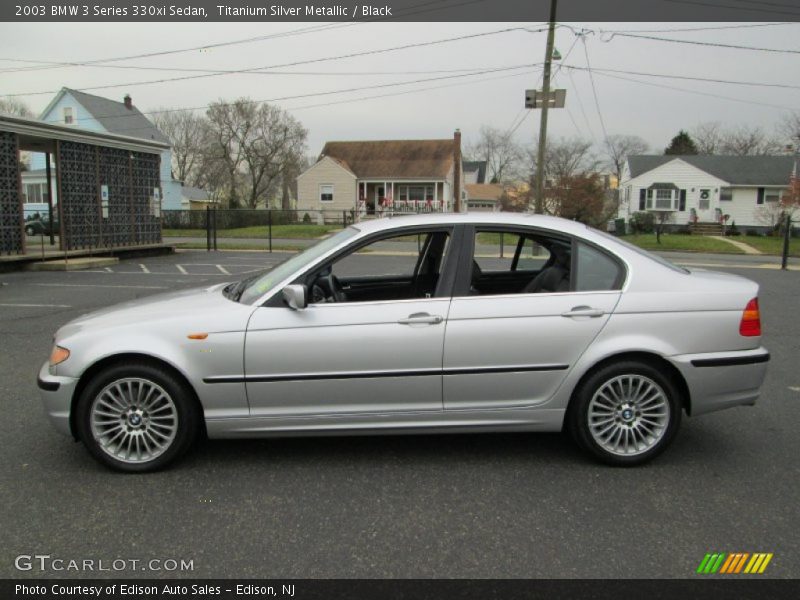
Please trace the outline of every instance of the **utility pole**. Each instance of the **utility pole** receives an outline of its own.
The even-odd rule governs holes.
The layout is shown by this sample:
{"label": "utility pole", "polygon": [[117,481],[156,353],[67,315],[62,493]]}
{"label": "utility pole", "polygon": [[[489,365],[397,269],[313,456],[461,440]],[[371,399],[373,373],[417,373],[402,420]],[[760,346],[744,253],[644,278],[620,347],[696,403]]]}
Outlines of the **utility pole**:
{"label": "utility pole", "polygon": [[536,168],[535,213],[540,214],[544,213],[545,156],[550,87],[550,81],[556,17],[557,0],[551,0],[550,16],[543,75],[543,90],[542,94],[543,100],[540,124],[538,154]]}

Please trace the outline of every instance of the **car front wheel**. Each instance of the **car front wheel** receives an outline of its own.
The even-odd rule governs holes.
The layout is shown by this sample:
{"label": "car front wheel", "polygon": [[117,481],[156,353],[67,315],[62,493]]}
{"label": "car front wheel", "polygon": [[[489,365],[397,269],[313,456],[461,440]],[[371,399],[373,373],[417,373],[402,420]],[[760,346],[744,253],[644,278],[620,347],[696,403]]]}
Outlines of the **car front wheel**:
{"label": "car front wheel", "polygon": [[84,389],[77,406],[79,436],[91,454],[102,463],[115,469],[130,472],[145,472],[163,468],[186,451],[195,439],[199,424],[198,410],[184,384],[168,371],[148,364],[118,365],[101,373]]}
{"label": "car front wheel", "polygon": [[632,466],[647,462],[662,452],[672,441],[680,425],[681,415],[680,393],[672,379],[650,364],[636,361],[626,361],[605,366],[590,375],[576,390],[569,416],[569,426],[573,436],[580,445],[602,461],[616,466]]}

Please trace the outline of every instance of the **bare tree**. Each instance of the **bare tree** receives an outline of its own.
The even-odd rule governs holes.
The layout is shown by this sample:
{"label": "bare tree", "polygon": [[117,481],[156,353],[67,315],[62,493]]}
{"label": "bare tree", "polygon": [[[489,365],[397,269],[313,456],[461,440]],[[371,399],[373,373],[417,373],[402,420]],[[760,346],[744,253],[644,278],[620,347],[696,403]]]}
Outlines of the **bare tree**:
{"label": "bare tree", "polygon": [[187,110],[156,109],[153,121],[157,128],[168,137],[172,146],[172,169],[173,177],[189,185],[197,186],[201,177],[201,166],[203,162],[203,153],[208,140],[208,122],[204,117]]}
{"label": "bare tree", "polygon": [[657,210],[659,211],[651,211],[654,215],[654,225],[656,236],[656,240],[659,245],[661,243],[660,239],[665,229],[665,225],[672,222],[674,218],[674,211]]}
{"label": "bare tree", "polygon": [[[562,195],[559,190],[570,186],[574,179],[594,173],[598,168],[601,162],[593,152],[592,142],[578,138],[552,138],[548,140],[545,152],[545,187],[544,212],[548,214],[560,214]],[[530,187],[533,191],[536,173],[537,149],[538,143],[528,148],[528,156]]]}
{"label": "bare tree", "polygon": [[261,203],[267,203],[274,192],[286,165],[304,153],[307,132],[298,121],[281,108],[267,104],[259,104],[244,97],[232,103],[214,103],[208,109],[210,149],[212,158],[221,161],[228,176],[228,188],[231,206],[237,206],[241,198],[249,208],[255,208]]}
{"label": "bare tree", "polygon": [[525,152],[518,144],[514,142],[509,133],[483,124],[479,131],[478,139],[473,143],[466,146],[464,155],[471,160],[486,161],[491,183],[504,183],[512,181],[520,175],[520,167],[524,159]]}
{"label": "bare tree", "polygon": [[758,126],[741,125],[736,127],[726,128],[719,122],[707,122],[699,125],[691,131],[699,154],[749,156],[762,156],[780,153],[783,148],[777,136],[770,135]]}
{"label": "bare tree", "polygon": [[695,142],[699,154],[708,155],[719,154],[722,148],[723,140],[722,124],[718,121],[701,123],[691,130],[691,134]]}
{"label": "bare tree", "polygon": [[791,143],[795,151],[800,151],[800,111],[796,111],[784,115],[779,125],[782,137],[783,137]]}
{"label": "bare tree", "polygon": [[626,161],[629,155],[644,154],[649,150],[649,146],[645,140],[638,136],[634,135],[618,135],[610,135],[605,141],[605,152],[610,167],[617,178],[618,182],[622,180],[623,170]]}
{"label": "bare tree", "polygon": [[16,98],[11,97],[7,98],[0,98],[0,113],[29,118],[33,118],[34,114],[27,104]]}
{"label": "bare tree", "polygon": [[746,125],[742,125],[725,132],[723,136],[722,149],[722,154],[742,156],[760,156],[776,154],[782,151],[782,144],[774,137],[769,135],[762,129],[756,126],[750,127]]}

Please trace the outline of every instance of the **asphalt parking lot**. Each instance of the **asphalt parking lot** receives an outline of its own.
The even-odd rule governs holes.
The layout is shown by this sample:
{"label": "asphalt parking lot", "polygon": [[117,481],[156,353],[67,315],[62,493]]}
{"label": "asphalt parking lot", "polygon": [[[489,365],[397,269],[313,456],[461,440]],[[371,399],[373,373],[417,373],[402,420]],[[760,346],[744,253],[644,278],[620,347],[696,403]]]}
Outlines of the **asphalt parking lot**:
{"label": "asphalt parking lot", "polygon": [[[0,577],[42,576],[41,571],[16,571],[13,560],[20,554],[45,554],[65,559],[193,559],[192,577],[471,577],[691,577],[706,552],[773,552],[768,577],[799,577],[800,443],[800,317],[800,271],[782,272],[739,257],[707,259],[705,263],[759,281],[766,344],[773,356],[759,405],[685,420],[673,446],[655,462],[638,469],[614,469],[591,462],[564,435],[502,434],[204,442],[171,470],[143,476],[117,475],[96,464],[80,445],[55,433],[42,412],[35,383],[37,371],[48,354],[55,329],[80,314],[121,301],[165,291],[234,280],[275,264],[287,255],[241,252],[187,252],[168,257],[126,260],[109,269],[68,273],[0,273],[0,377],[2,460],[0,464],[0,500],[6,514],[0,532]],[[140,572],[128,569],[115,573],[88,572],[82,575],[181,576],[180,572]],[[75,576],[81,573],[48,572],[45,576]]]}

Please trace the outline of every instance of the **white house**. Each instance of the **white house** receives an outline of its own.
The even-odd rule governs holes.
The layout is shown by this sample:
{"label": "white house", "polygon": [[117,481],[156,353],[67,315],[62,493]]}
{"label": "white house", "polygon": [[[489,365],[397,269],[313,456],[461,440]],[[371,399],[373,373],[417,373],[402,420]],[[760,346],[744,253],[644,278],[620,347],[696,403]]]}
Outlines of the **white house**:
{"label": "white house", "polygon": [[719,223],[728,214],[727,224],[735,222],[738,227],[762,228],[768,226],[760,215],[771,203],[779,201],[784,190],[788,188],[795,160],[792,156],[726,156],[704,155],[636,155],[628,157],[620,186],[620,201],[619,217],[628,220],[633,213],[641,211],[673,211],[673,223],[680,225],[692,223]]}
{"label": "white house", "polygon": [[[170,143],[167,137],[133,105],[131,97],[127,95],[119,102],[67,88],[62,88],[39,116],[39,120],[104,133],[110,133],[166,143]],[[25,215],[47,211],[46,153],[31,152],[30,170],[22,173],[23,198]],[[171,174],[171,150],[166,150],[161,153],[160,169],[162,209],[181,209],[183,199],[181,182],[174,180]],[[57,203],[57,192],[53,184],[53,204]],[[53,168],[52,177],[56,174]]]}

